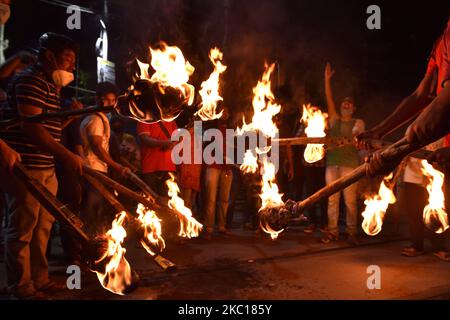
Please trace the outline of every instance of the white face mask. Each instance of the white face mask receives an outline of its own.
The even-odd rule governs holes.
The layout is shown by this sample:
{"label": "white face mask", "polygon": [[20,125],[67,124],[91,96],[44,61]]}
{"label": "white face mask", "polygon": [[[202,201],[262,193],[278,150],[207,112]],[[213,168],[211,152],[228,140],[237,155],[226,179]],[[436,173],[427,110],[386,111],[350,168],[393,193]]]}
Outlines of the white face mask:
{"label": "white face mask", "polygon": [[64,87],[66,86],[74,80],[74,74],[65,70],[59,69],[53,71],[52,76],[54,82],[57,86]]}
{"label": "white face mask", "polygon": [[342,116],[351,117],[353,114],[353,110],[351,109],[341,109],[341,114]]}
{"label": "white face mask", "polygon": [[59,68],[55,58],[53,57],[53,62],[55,66],[56,70],[55,69],[52,73],[52,78],[55,84],[60,87],[64,87],[66,86],[74,80],[74,74],[65,70]]}
{"label": "white face mask", "polygon": [[0,3],[0,25],[4,25],[9,20],[10,16],[10,6],[6,4]]}

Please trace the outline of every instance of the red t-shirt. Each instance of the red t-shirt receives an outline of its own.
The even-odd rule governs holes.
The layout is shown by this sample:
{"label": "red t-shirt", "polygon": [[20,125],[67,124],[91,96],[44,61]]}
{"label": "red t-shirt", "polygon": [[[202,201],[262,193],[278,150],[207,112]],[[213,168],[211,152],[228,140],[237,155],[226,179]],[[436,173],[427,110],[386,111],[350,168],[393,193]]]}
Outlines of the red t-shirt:
{"label": "red t-shirt", "polygon": [[[434,72],[437,67],[438,78],[437,83],[436,94],[439,94],[444,87],[445,83],[450,80],[450,19],[443,34],[436,43],[430,56],[428,65],[427,69],[427,73]],[[445,139],[445,146],[450,146],[450,135],[447,135]]]}
{"label": "red t-shirt", "polygon": [[[171,150],[163,151],[161,148],[149,147],[144,144],[141,144],[141,164],[143,173],[150,173],[158,171],[175,171],[175,165],[171,159]],[[152,138],[160,140],[170,140],[163,131],[158,123],[153,123],[151,124],[138,122],[137,129],[138,136],[147,135]],[[177,128],[176,122],[160,122],[167,130],[169,134],[172,134]]]}

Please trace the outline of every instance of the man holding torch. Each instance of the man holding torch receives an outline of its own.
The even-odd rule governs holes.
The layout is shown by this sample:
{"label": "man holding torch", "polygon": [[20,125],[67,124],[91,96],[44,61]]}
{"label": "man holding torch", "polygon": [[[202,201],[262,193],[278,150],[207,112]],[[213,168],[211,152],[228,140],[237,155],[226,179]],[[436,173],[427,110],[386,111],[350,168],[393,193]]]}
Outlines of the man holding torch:
{"label": "man holding torch", "polygon": [[[8,288],[14,297],[20,299],[37,299],[44,298],[53,291],[64,288],[49,280],[46,251],[54,219],[29,192],[23,183],[6,170],[0,170],[0,185],[6,194],[7,203],[8,225],[6,231],[6,265]],[[70,39],[62,35],[46,33],[39,40],[39,51],[37,63],[19,74],[11,83],[8,90],[9,108],[14,117],[35,115],[56,112],[60,110],[59,92],[61,87],[65,86],[73,80],[77,50],[77,45]],[[9,128],[2,132],[2,138],[19,154],[23,164],[31,176],[45,186],[55,196],[57,189],[57,182],[54,165],[56,159],[62,162],[67,170],[73,170],[80,173],[82,169],[82,159],[63,147],[60,143],[62,124],[59,120],[48,120],[35,123],[24,122]]]}
{"label": "man holding torch", "polygon": [[[380,138],[392,131],[419,113],[418,117],[408,128],[405,135],[408,143],[415,146],[422,146],[427,145],[447,135],[446,142],[447,146],[436,151],[429,157],[428,162],[436,163],[445,174],[444,190],[447,208],[449,208],[449,179],[450,149],[449,145],[450,117],[450,24],[450,18],[447,28],[436,43],[430,56],[426,74],[415,92],[404,100],[391,115],[373,129],[358,136],[359,143],[364,146],[364,138]],[[367,168],[368,174],[373,175],[388,172],[397,166],[402,159],[398,158],[387,162],[381,155],[377,153],[367,160],[368,164]],[[416,248],[417,244],[405,249],[401,253],[410,257],[421,254],[421,242],[418,249]],[[450,255],[443,247],[444,238],[440,239],[440,251],[434,254],[443,260],[450,261]],[[436,99],[430,97],[436,89]],[[410,223],[414,224],[416,219],[412,216]]]}

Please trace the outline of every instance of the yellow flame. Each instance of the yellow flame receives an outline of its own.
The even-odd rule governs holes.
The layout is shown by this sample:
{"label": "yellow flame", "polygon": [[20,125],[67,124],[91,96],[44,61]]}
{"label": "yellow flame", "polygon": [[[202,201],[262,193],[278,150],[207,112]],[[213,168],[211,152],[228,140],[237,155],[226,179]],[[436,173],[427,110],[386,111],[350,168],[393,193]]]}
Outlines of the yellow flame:
{"label": "yellow flame", "polygon": [[166,87],[176,88],[182,92],[187,101],[188,105],[192,104],[194,100],[194,96],[195,88],[188,83],[190,77],[193,73],[195,69],[185,58],[181,50],[175,46],[169,46],[162,41],[159,48],[154,49],[150,47],[151,57],[151,65],[155,72],[150,78],[148,71],[149,65],[136,59],[140,69],[140,79],[144,79],[149,80],[153,83],[157,83],[162,93],[164,93]]}
{"label": "yellow flame", "polygon": [[244,156],[242,165],[240,166],[240,170],[244,172],[245,173],[254,173],[257,171],[258,167],[258,165],[257,156],[253,154],[254,153],[250,150],[247,150]]}
{"label": "yellow flame", "polygon": [[196,114],[204,121],[217,119],[222,117],[223,111],[216,113],[216,108],[218,102],[223,100],[219,93],[219,81],[220,75],[228,68],[222,64],[223,55],[221,51],[217,48],[213,48],[210,52],[209,57],[211,61],[214,66],[214,70],[210,76],[208,80],[204,81],[201,85],[201,89],[199,93],[202,99],[201,108]]}
{"label": "yellow flame", "polygon": [[436,169],[425,160],[421,160],[423,174],[429,179],[429,183],[427,186],[427,190],[429,194],[428,204],[425,207],[423,213],[424,224],[431,230],[438,234],[445,232],[449,228],[448,217],[445,206],[445,199],[443,191],[444,178],[444,174]]}
{"label": "yellow flame", "polygon": [[252,104],[254,113],[251,123],[247,124],[245,122],[245,117],[243,120],[243,128],[238,128],[237,133],[242,134],[246,131],[261,131],[265,136],[274,138],[278,132],[278,129],[273,121],[273,117],[279,113],[281,109],[281,106],[275,103],[275,97],[271,90],[271,83],[270,78],[276,64],[266,65],[265,66],[265,71],[261,79],[253,90],[254,95]]}
{"label": "yellow flame", "polygon": [[184,205],[184,201],[178,195],[180,191],[179,187],[175,181],[174,175],[170,173],[170,179],[166,181],[169,190],[168,194],[170,198],[168,202],[169,208],[173,209],[177,212],[180,223],[180,227],[179,236],[187,238],[197,237],[203,226],[192,215],[191,210]]}
{"label": "yellow flame", "polygon": [[108,242],[108,247],[106,253],[95,263],[98,264],[101,262],[106,262],[105,273],[95,271],[102,286],[107,290],[119,295],[123,295],[127,287],[131,284],[132,278],[131,269],[129,264],[125,257],[126,249],[122,247],[122,244],[125,239],[127,234],[123,226],[126,215],[126,212],[122,212],[117,214],[115,219],[112,223],[112,228],[105,234]]}
{"label": "yellow flame", "polygon": [[140,221],[144,230],[144,239],[141,240],[141,244],[148,253],[153,256],[156,254],[151,248],[148,243],[158,247],[160,251],[164,250],[165,246],[165,242],[161,235],[162,234],[161,221],[156,215],[154,211],[146,209],[143,204],[139,204],[136,211],[138,214],[138,221]]}
{"label": "yellow flame", "polygon": [[[275,138],[279,131],[272,118],[281,111],[281,105],[275,103],[275,97],[271,90],[271,83],[270,78],[276,64],[266,65],[264,73],[261,79],[253,89],[253,99],[252,103],[254,112],[251,123],[247,124],[243,118],[243,127],[237,129],[237,134],[242,134],[247,131],[260,131],[267,137]],[[275,180],[275,166],[264,158],[262,165],[262,187],[260,197],[262,200],[262,205],[259,211],[266,209],[275,208],[284,205],[282,198]],[[258,168],[258,160],[251,150],[247,150],[245,154],[243,163],[240,168],[244,173],[255,173]],[[276,239],[283,230],[275,231],[267,224],[261,221],[260,224],[262,230],[270,235],[272,239]],[[270,147],[255,150],[257,154],[269,153]]]}
{"label": "yellow flame", "polygon": [[393,176],[392,172],[390,175],[384,178],[380,185],[379,191],[377,195],[367,197],[364,203],[365,203],[366,207],[362,215],[364,219],[362,223],[362,227],[366,234],[373,236],[381,232],[383,223],[384,216],[386,212],[389,205],[396,202],[396,198],[391,188],[387,186]]}
{"label": "yellow flame", "polygon": [[280,234],[285,230],[283,229],[282,229],[278,231],[273,230],[269,225],[270,224],[264,224],[261,222],[260,221],[260,226],[263,231],[271,236],[271,239],[274,240],[278,238],[279,234]]}
{"label": "yellow flame", "polygon": [[[262,201],[262,205],[259,211],[266,209],[276,208],[284,205],[282,198],[283,194],[280,194],[278,186],[275,181],[276,175],[275,169],[275,165],[267,161],[265,158],[263,162],[262,175],[262,187],[260,197]],[[278,236],[284,229],[277,231],[273,230],[268,224],[264,225],[260,224],[263,231],[269,234],[272,239],[276,239]]]}
{"label": "yellow flame", "polygon": [[[306,125],[305,134],[306,132],[307,137],[325,137],[326,121],[328,114],[324,113],[316,107],[308,105],[303,105],[303,113],[301,121]],[[323,159],[325,155],[325,150],[323,144],[308,144],[306,148],[304,153],[304,157],[305,161],[309,163],[313,163],[319,161]]]}

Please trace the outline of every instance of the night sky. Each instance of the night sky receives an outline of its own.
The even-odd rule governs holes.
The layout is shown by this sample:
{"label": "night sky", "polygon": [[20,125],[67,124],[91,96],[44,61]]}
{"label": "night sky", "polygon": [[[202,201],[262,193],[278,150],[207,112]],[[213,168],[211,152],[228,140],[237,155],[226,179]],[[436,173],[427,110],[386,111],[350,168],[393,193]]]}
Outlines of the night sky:
{"label": "night sky", "polygon": [[[323,106],[323,71],[326,61],[330,61],[336,70],[333,82],[337,99],[350,95],[355,96],[358,106],[358,116],[365,119],[369,127],[381,119],[400,102],[401,98],[414,91],[425,71],[428,56],[435,41],[446,25],[450,9],[450,2],[433,0],[420,2],[404,1],[333,1],[311,0],[286,1],[262,0],[231,0],[227,18],[223,0],[137,0],[131,1],[109,0],[109,31],[110,57],[117,65],[117,83],[124,90],[130,83],[131,79],[124,64],[136,56],[145,59],[147,46],[160,39],[181,48],[187,58],[197,69],[191,81],[197,88],[212,70],[206,55],[211,47],[216,45],[223,50],[225,62],[229,67],[224,79],[225,102],[234,110],[249,110],[252,93],[251,89],[262,74],[264,61],[277,62],[279,67],[274,80],[275,91],[280,92],[280,99],[286,104],[285,113],[292,112],[305,102]],[[82,14],[82,30],[70,31],[65,28],[67,16],[64,8],[47,4],[38,0],[28,1],[15,0],[12,6],[12,16],[6,27],[6,36],[10,41],[10,49],[6,52],[7,56],[20,49],[36,46],[38,37],[46,31],[65,33],[80,42],[82,48],[79,63],[84,76],[81,84],[90,89],[95,88],[96,64],[94,44],[99,34],[99,23],[96,15]],[[366,29],[366,8],[371,4],[380,5],[382,14],[382,29],[373,31]],[[69,1],[90,8],[101,14],[103,1],[78,1]]]}

